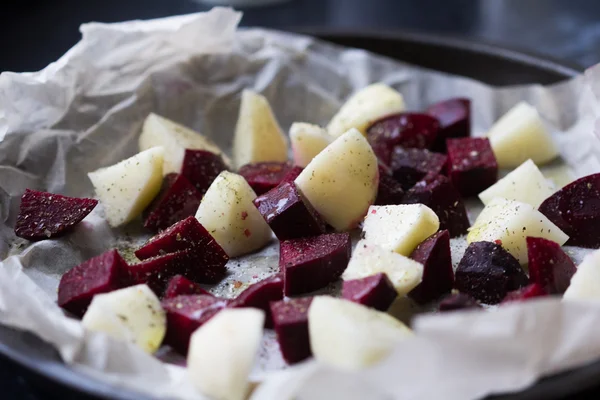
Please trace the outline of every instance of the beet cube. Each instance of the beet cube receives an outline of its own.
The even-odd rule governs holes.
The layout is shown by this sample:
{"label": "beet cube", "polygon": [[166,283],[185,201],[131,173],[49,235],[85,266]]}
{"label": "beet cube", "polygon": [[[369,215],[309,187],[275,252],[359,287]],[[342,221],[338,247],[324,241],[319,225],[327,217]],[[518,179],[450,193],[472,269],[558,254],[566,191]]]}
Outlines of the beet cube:
{"label": "beet cube", "polygon": [[350,258],[351,250],[351,239],[349,233],[333,233],[314,237],[289,240],[280,242],[280,256],[279,263],[280,269],[284,274],[284,292],[286,296],[302,294],[320,289],[339,278],[346,268]]}
{"label": "beet cube", "polygon": [[404,191],[400,183],[391,176],[391,170],[379,162],[379,182],[377,195],[374,205],[396,205],[402,203],[404,196]]}
{"label": "beet cube", "polygon": [[478,301],[469,295],[462,293],[454,293],[445,297],[440,303],[438,309],[441,312],[452,311],[464,309],[471,309],[482,308]]}
{"label": "beet cube", "polygon": [[436,118],[437,118],[440,124],[440,129],[433,147],[434,151],[446,152],[446,139],[450,138],[469,137],[471,130],[471,100],[464,98],[454,98],[436,103],[427,108],[426,112]]}
{"label": "beet cube", "polygon": [[242,307],[248,307],[257,308],[265,311],[265,327],[269,328],[273,328],[273,322],[269,304],[272,302],[283,299],[283,289],[284,283],[283,278],[283,274],[280,273],[251,285],[233,300],[229,302],[229,307],[235,308]]}
{"label": "beet cube", "polygon": [[180,274],[194,281],[203,281],[196,278],[199,276],[196,270],[201,268],[195,264],[195,260],[189,248],[178,252],[166,254],[146,259],[136,264],[132,264],[128,266],[128,271],[130,278],[134,284],[140,284],[144,283],[159,296],[163,294],[170,278]]}
{"label": "beet cube", "polygon": [[284,240],[304,237],[315,236],[325,233],[326,225],[318,213],[303,195],[293,182],[288,182],[279,185],[266,193],[256,198],[253,202],[262,216],[269,225],[279,240]]}
{"label": "beet cube", "polygon": [[33,241],[38,240],[47,239],[59,236],[67,232],[75,225],[85,218],[97,205],[98,201],[94,199],[69,197],[50,193],[26,189],[21,199],[20,208],[14,231],[17,236]]}
{"label": "beet cube", "polygon": [[460,291],[468,294],[483,303],[490,304],[497,304],[511,291],[516,290],[528,284],[528,279],[518,261],[508,252],[499,245],[492,242],[481,241],[471,243],[468,247],[455,272],[455,287]]}
{"label": "beet cube", "polygon": [[382,143],[391,149],[396,146],[400,146],[406,148],[430,148],[433,144],[437,136],[440,126],[438,120],[430,115],[419,113],[400,113],[384,117],[371,125],[367,130],[367,137],[371,143]]}
{"label": "beet cube", "polygon": [[193,332],[215,315],[227,305],[227,300],[208,295],[184,295],[162,300],[161,304],[166,314],[167,320],[167,329],[164,342],[183,355],[187,354],[190,338]]}
{"label": "beet cube", "polygon": [[472,196],[476,195],[496,182],[498,171],[497,163],[488,138],[457,138],[457,139],[447,139],[447,148],[449,165],[448,169],[451,180],[462,196]]}
{"label": "beet cube", "polygon": [[279,183],[282,184],[288,182],[294,182],[296,178],[300,175],[304,168],[303,168],[299,166],[293,166],[289,171],[283,178],[281,182]]}
{"label": "beet cube", "polygon": [[292,170],[292,164],[285,162],[260,162],[258,163],[252,163],[240,167],[238,174],[244,177],[248,183],[256,193],[258,195],[264,194],[278,185],[279,185],[286,176]]}
{"label": "beet cube", "polygon": [[547,291],[545,290],[543,286],[537,283],[532,283],[522,288],[514,291],[509,292],[502,301],[502,303],[506,303],[516,301],[524,301],[532,298],[546,296],[548,295]]}
{"label": "beet cube", "polygon": [[436,213],[439,218],[440,224],[440,229],[449,231],[451,237],[456,237],[467,233],[470,224],[465,206],[458,192],[448,177],[439,175],[429,181],[425,180],[421,181],[411,188],[404,196],[403,203],[408,204],[423,204],[429,207]]}
{"label": "beet cube", "polygon": [[308,310],[313,299],[312,297],[307,297],[303,298],[298,298],[287,301],[279,301],[271,303],[270,307],[273,318],[275,331],[282,355],[284,359],[287,363],[292,364],[299,362],[311,356],[312,352],[310,346],[308,324]]}
{"label": "beet cube", "polygon": [[117,250],[111,250],[86,261],[74,267],[65,273],[61,278],[58,289],[58,305],[68,311],[81,318],[91,302],[94,295],[101,293],[105,293],[126,287],[130,284],[127,272],[127,264],[120,255]]}
{"label": "beet cube", "polygon": [[582,177],[567,185],[544,201],[538,210],[570,237],[566,244],[569,245],[590,248],[600,248],[600,230],[598,226],[600,222],[600,173]]}
{"label": "beet cube", "polygon": [[343,282],[342,293],[342,298],[382,311],[386,311],[397,297],[397,292],[386,274],[379,273],[374,275],[359,279],[349,280]]}
{"label": "beet cube", "polygon": [[189,280],[182,275],[175,275],[169,280],[163,296],[165,299],[174,297],[182,295],[213,295],[204,289],[196,283]]}
{"label": "beet cube", "polygon": [[424,304],[437,299],[446,293],[450,293],[454,284],[454,275],[452,265],[450,245],[450,236],[447,230],[443,230],[436,233],[428,238],[416,247],[410,256],[414,260],[420,263],[424,266],[422,282],[407,295],[420,304]]}
{"label": "beet cube", "polygon": [[169,174],[164,179],[162,192],[153,202],[148,209],[148,215],[145,220],[144,227],[155,232],[166,229],[170,226],[190,216],[194,216],[200,203],[202,196],[190,182],[182,175]]}
{"label": "beet cube", "polygon": [[201,196],[205,194],[209,187],[218,175],[223,171],[228,169],[221,156],[205,150],[196,150],[186,149],[182,165],[181,174],[191,182],[200,193]]}
{"label": "beet cube", "polygon": [[423,179],[430,179],[442,173],[447,163],[447,156],[439,153],[435,153],[422,149],[404,149],[400,147],[396,147],[392,153],[390,166],[394,177],[401,185],[404,190],[408,190],[418,182]]}
{"label": "beet cube", "polygon": [[577,269],[570,257],[564,252],[558,243],[543,238],[527,237],[526,239],[528,254],[528,265],[530,278],[530,282],[539,284],[548,294],[560,294],[564,293],[570,284],[571,279]]}

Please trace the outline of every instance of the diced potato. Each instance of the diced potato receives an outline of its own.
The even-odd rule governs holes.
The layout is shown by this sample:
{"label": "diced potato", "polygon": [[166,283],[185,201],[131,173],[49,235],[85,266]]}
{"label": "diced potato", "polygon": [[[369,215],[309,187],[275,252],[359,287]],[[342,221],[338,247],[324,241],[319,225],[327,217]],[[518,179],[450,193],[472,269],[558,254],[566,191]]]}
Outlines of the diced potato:
{"label": "diced potato", "polygon": [[250,90],[243,90],[241,104],[233,141],[233,155],[235,164],[238,168],[246,164],[251,163],[272,161],[283,162],[288,159],[287,141],[278,123],[266,98]]}
{"label": "diced potato", "polygon": [[414,249],[424,240],[439,230],[439,219],[435,212],[428,207],[422,204],[410,204],[405,205],[371,206],[364,221],[363,227],[364,239],[369,243],[378,245],[385,249],[391,250],[408,257]]}
{"label": "diced potato", "polygon": [[309,307],[308,315],[309,333],[311,347],[314,357],[318,360],[343,369],[354,370],[370,366],[385,358],[397,343],[413,336],[412,331],[401,322],[385,313],[346,300],[325,296],[316,296]]}
{"label": "diced potato", "polygon": [[245,399],[249,390],[248,376],[253,366],[261,341],[265,316],[264,311],[253,308],[239,308],[235,309],[224,309],[192,334],[187,360],[188,373],[193,384],[205,395],[213,399],[226,400],[241,400]]}
{"label": "diced potato", "polygon": [[390,280],[400,296],[406,295],[422,281],[424,266],[420,263],[391,250],[385,249],[375,244],[370,243],[363,239],[358,242],[353,252],[349,263],[342,276],[344,280],[360,279],[380,273],[385,273]]}
{"label": "diced potato", "polygon": [[129,158],[111,166],[99,169],[88,174],[97,195],[104,207],[106,218],[111,226],[116,227],[131,221],[145,209],[159,192],[162,184],[163,159],[164,151],[163,147],[155,147],[139,153]]}
{"label": "diced potato", "polygon": [[230,165],[230,161],[219,147],[213,142],[205,136],[180,124],[153,113],[150,113],[144,122],[141,134],[138,141],[140,152],[156,146],[161,146],[165,149],[164,158],[163,174],[174,173],[180,173],[184,157],[185,149],[204,150],[221,155],[226,163]]}
{"label": "diced potato", "polygon": [[264,246],[270,239],[272,235],[271,230],[252,202],[257,197],[255,193],[243,177],[230,172],[224,171],[215,179],[207,191],[195,215],[198,220],[208,231],[225,251],[229,257],[236,257],[256,250]]}
{"label": "diced potato", "polygon": [[388,115],[398,113],[404,111],[405,107],[404,101],[402,95],[398,92],[390,87],[382,83],[375,83],[364,88],[352,95],[340,109],[336,115],[331,120],[327,127],[329,134],[334,137],[338,137],[346,132],[351,128],[355,128],[364,134],[369,126],[378,119]]}
{"label": "diced potato", "polygon": [[493,185],[479,194],[479,197],[484,204],[489,204],[495,197],[499,197],[523,202],[531,205],[536,208],[547,198],[555,192],[553,187],[540,171],[532,160],[528,160],[517,168],[498,181]]}
{"label": "diced potato", "polygon": [[577,268],[576,273],[572,276],[570,284],[563,296],[563,299],[567,301],[578,300],[585,301],[600,300],[600,249],[586,255],[582,262]]}
{"label": "diced potato", "polygon": [[103,294],[95,295],[82,320],[83,326],[90,331],[103,332],[116,339],[134,343],[150,354],[159,349],[166,332],[166,316],[158,298],[145,284],[141,284]]}
{"label": "diced potato", "polygon": [[332,139],[327,133],[327,131],[319,126],[306,123],[296,122],[292,124],[289,132],[294,161],[294,164],[302,167],[306,167],[314,157],[318,154],[330,144]]}
{"label": "diced potato", "polygon": [[365,215],[369,206],[374,202],[377,193],[379,178],[377,158],[364,136],[355,129],[351,129],[328,146],[312,160],[295,180],[297,186],[326,222],[339,231],[349,230],[357,226]]}
{"label": "diced potato", "polygon": [[554,241],[562,245],[568,240],[568,236],[542,214],[529,204],[501,198],[494,198],[483,210],[467,234],[467,242],[488,241],[493,242],[497,241],[523,265],[528,262],[527,253],[526,237],[530,236],[543,238]]}
{"label": "diced potato", "polygon": [[497,161],[499,168],[515,168],[530,158],[536,165],[542,165],[554,159],[559,153],[557,148],[541,119],[537,110],[526,102],[520,102],[499,119],[491,128],[488,133],[489,140]]}

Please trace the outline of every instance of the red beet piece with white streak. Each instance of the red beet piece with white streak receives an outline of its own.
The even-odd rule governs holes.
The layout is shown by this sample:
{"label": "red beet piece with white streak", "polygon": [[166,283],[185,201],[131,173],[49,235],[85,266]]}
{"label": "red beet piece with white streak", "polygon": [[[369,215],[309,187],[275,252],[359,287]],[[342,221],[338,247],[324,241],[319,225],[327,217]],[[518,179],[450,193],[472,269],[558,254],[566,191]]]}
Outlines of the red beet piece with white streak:
{"label": "red beet piece with white streak", "polygon": [[175,275],[168,281],[167,286],[164,292],[163,298],[170,298],[182,295],[208,295],[212,296],[212,294],[204,289],[199,285],[197,283],[193,282],[182,275]]}
{"label": "red beet piece with white streak", "polygon": [[169,174],[163,179],[163,187],[159,195],[148,208],[147,215],[144,223],[144,227],[155,232],[166,229],[177,222],[195,214],[203,196],[197,190],[183,175]]}
{"label": "red beet piece with white streak", "polygon": [[437,137],[433,146],[433,151],[446,152],[446,139],[450,138],[469,137],[471,132],[471,101],[466,98],[453,98],[436,103],[427,108],[426,113],[438,119],[440,127]]}
{"label": "red beet piece with white streak", "polygon": [[220,311],[227,306],[228,300],[207,295],[184,295],[162,300],[161,304],[166,314],[167,322],[167,328],[164,343],[169,345],[183,355],[187,354],[190,339],[195,330],[200,327]]}
{"label": "red beet piece with white streak", "polygon": [[284,283],[283,278],[283,274],[280,273],[251,285],[229,303],[229,307],[234,308],[246,307],[257,308],[265,311],[265,328],[273,328],[273,322],[269,304],[272,302],[283,299],[283,289]]}
{"label": "red beet piece with white streak", "polygon": [[72,268],[63,275],[60,281],[58,289],[58,305],[66,310],[79,317],[83,316],[95,294],[106,293],[129,286],[130,282],[127,270],[127,264],[116,250],[111,250],[86,261]]}
{"label": "red beet piece with white streak", "polygon": [[14,231],[17,236],[33,241],[57,237],[67,232],[74,226],[82,220],[94,209],[98,202],[96,199],[69,197],[50,193],[26,189],[21,199],[20,208]]}
{"label": "red beet piece with white streak", "polygon": [[379,273],[374,275],[359,279],[349,280],[343,282],[342,293],[343,298],[356,303],[382,311],[386,311],[397,297],[397,292],[386,274]]}
{"label": "red beet piece with white streak", "polygon": [[530,282],[539,284],[544,290],[550,294],[560,294],[564,293],[570,284],[571,278],[576,273],[577,268],[571,259],[562,249],[558,243],[543,238],[527,237],[526,239],[528,254],[528,265]]}
{"label": "red beet piece with white streak", "polygon": [[198,150],[186,149],[182,165],[181,174],[187,178],[196,188],[202,197],[215,179],[221,172],[228,169],[221,156],[205,150]]}
{"label": "red beet piece with white streak", "polygon": [[280,269],[284,274],[284,292],[286,296],[298,295],[314,291],[324,287],[338,279],[346,268],[350,258],[351,250],[351,239],[349,233],[333,233],[313,237],[289,240],[280,242],[280,256],[279,263]]}
{"label": "red beet piece with white streak", "polygon": [[288,301],[279,301],[271,303],[270,307],[272,314],[274,323],[274,327],[281,352],[284,359],[287,363],[292,364],[302,361],[313,355],[310,347],[308,323],[308,310],[313,299],[312,297],[305,297],[292,299]]}
{"label": "red beet piece with white streak", "polygon": [[374,205],[397,205],[402,203],[405,193],[400,183],[391,176],[391,170],[383,164],[379,162],[379,182],[377,196]]}
{"label": "red beet piece with white streak", "polygon": [[428,238],[416,247],[410,256],[414,260],[420,263],[424,266],[422,282],[407,295],[420,304],[424,304],[430,302],[439,298],[445,294],[450,293],[454,284],[454,274],[452,266],[450,243],[450,236],[447,230],[443,230],[436,233]]}
{"label": "red beet piece with white streak", "polygon": [[532,283],[522,288],[514,291],[509,292],[505,297],[502,302],[502,304],[517,301],[525,301],[533,298],[547,296],[548,293],[543,286],[537,283]]}
{"label": "red beet piece with white streak", "polygon": [[404,149],[400,147],[396,147],[392,153],[390,166],[393,176],[401,185],[404,190],[408,190],[421,180],[427,180],[443,173],[447,163],[447,156],[444,154],[436,153],[423,149]]}
{"label": "red beet piece with white streak", "polygon": [[496,182],[498,173],[498,166],[488,138],[459,138],[457,139],[448,139],[446,143],[448,155],[448,173],[454,185],[463,197],[474,196],[491,186]]}
{"label": "red beet piece with white streak", "polygon": [[251,163],[240,167],[238,174],[244,177],[255,192],[258,195],[264,194],[278,185],[279,185],[286,176],[292,170],[292,165],[287,162],[261,162],[257,163]]}
{"label": "red beet piece with white streak", "polygon": [[311,204],[302,194],[294,182],[286,182],[261,195],[254,199],[253,203],[279,240],[286,240],[319,235],[325,233],[326,228],[326,224]]}

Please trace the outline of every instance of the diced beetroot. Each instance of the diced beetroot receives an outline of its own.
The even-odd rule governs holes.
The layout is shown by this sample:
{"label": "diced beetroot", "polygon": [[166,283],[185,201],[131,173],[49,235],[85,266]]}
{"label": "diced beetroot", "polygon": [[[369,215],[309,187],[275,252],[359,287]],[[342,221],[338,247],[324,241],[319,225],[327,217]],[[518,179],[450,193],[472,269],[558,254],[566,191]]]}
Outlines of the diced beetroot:
{"label": "diced beetroot", "polygon": [[426,112],[436,118],[437,118],[440,124],[440,130],[438,133],[437,138],[433,146],[434,151],[445,152],[446,148],[446,139],[450,138],[469,137],[471,130],[471,100],[464,98],[454,98],[436,103],[427,108]]}
{"label": "diced beetroot", "polygon": [[[226,272],[225,265],[229,258],[223,249],[197,220],[195,217],[188,217],[150,239],[147,243],[135,252],[136,256],[142,260],[166,254],[180,251],[189,250],[190,257],[194,260],[195,268],[194,277],[201,277],[202,279],[198,280],[184,274],[188,278],[201,283],[214,283],[221,279]],[[180,272],[176,272],[172,276]]]}
{"label": "diced beetroot", "polygon": [[479,193],[495,183],[497,179],[498,169],[497,162],[488,138],[457,138],[457,139],[447,139],[448,165],[449,175],[454,185],[462,196],[473,196]]}
{"label": "diced beetroot", "polygon": [[385,273],[379,273],[374,275],[359,279],[349,280],[343,282],[342,293],[342,298],[382,311],[386,311],[397,297],[397,291]]}
{"label": "diced beetroot", "polygon": [[447,163],[447,156],[444,154],[434,153],[424,149],[404,149],[400,147],[396,147],[392,153],[390,166],[394,177],[401,185],[404,190],[408,190],[420,180],[432,178],[442,173]]}
{"label": "diced beetroot", "polygon": [[280,183],[281,184],[288,182],[294,182],[296,178],[300,175],[304,168],[303,168],[299,166],[293,166],[289,171],[284,177]]}
{"label": "diced beetroot", "polygon": [[284,283],[283,278],[283,274],[278,274],[258,282],[251,285],[229,303],[229,307],[235,308],[242,307],[248,307],[257,308],[265,311],[265,328],[273,328],[273,322],[269,304],[272,302],[283,299],[283,289]]}
{"label": "diced beetroot", "polygon": [[275,331],[282,355],[284,359],[287,363],[292,364],[302,361],[311,356],[312,352],[310,346],[308,324],[308,310],[313,299],[312,297],[307,297],[303,298],[298,298],[287,301],[279,301],[271,303],[270,307],[273,318]]}
{"label": "diced beetroot", "polygon": [[182,275],[176,275],[169,280],[163,296],[165,298],[170,298],[182,295],[213,295],[204,289],[196,283],[189,280]]}
{"label": "diced beetroot", "polygon": [[577,269],[570,257],[564,252],[558,243],[543,238],[527,237],[526,239],[528,254],[528,267],[531,282],[539,284],[548,294],[560,294],[564,293],[570,284],[571,279]]}
{"label": "diced beetroot", "polygon": [[349,233],[333,233],[314,237],[289,240],[280,242],[280,256],[279,263],[280,269],[284,274],[284,292],[286,296],[302,294],[320,289],[339,278],[346,268],[350,258],[351,250],[351,239]]}
{"label": "diced beetroot", "polygon": [[403,201],[406,204],[423,204],[429,207],[436,213],[439,218],[440,224],[440,229],[445,229],[449,231],[451,237],[456,237],[465,234],[470,225],[466,209],[462,199],[450,179],[442,175],[439,175],[429,181],[425,180],[419,182],[405,194]]}
{"label": "diced beetroot", "polygon": [[190,182],[182,175],[169,174],[164,178],[162,192],[153,202],[148,209],[149,213],[145,220],[144,227],[155,232],[166,229],[170,226],[190,216],[194,216],[200,203],[202,196]]}
{"label": "diced beetroot", "polygon": [[242,166],[237,173],[242,176],[243,176],[256,193],[258,195],[264,194],[278,185],[279,185],[286,176],[292,169],[292,165],[287,162],[260,162],[258,163],[253,163]]}
{"label": "diced beetroot", "polygon": [[20,209],[15,226],[15,234],[20,237],[30,240],[41,240],[59,236],[67,232],[75,225],[85,218],[95,207],[99,201],[94,199],[69,197],[50,193],[26,189],[21,199]]}
{"label": "diced beetroot", "polygon": [[452,265],[450,245],[450,236],[447,230],[443,230],[436,233],[425,240],[413,251],[410,257],[424,266],[422,282],[408,294],[409,296],[419,304],[424,304],[437,299],[447,293],[451,292],[454,282],[454,275]]}
{"label": "diced beetroot", "polygon": [[482,308],[478,301],[469,295],[462,293],[454,293],[445,297],[440,303],[438,309],[441,312],[452,311],[464,309],[471,309]]}
{"label": "diced beetroot", "polygon": [[106,252],[72,268],[63,275],[60,281],[58,289],[58,305],[68,311],[79,317],[83,316],[92,300],[93,296],[97,294],[110,292],[128,286],[130,283],[127,272],[127,264],[120,255],[117,250],[111,250]]}
{"label": "diced beetroot", "polygon": [[598,227],[600,223],[600,173],[583,177],[567,185],[544,201],[538,209],[542,213],[570,237],[566,244],[569,245],[590,248],[600,248],[600,231]]}
{"label": "diced beetroot", "polygon": [[281,184],[264,194],[257,197],[253,202],[262,216],[269,225],[279,240],[284,240],[304,237],[315,236],[325,233],[326,225],[320,216],[314,208],[302,194],[293,181]]}
{"label": "diced beetroot", "polygon": [[201,196],[205,194],[209,187],[217,176],[223,171],[228,169],[221,156],[205,150],[196,150],[186,149],[182,165],[181,174],[187,178],[196,188],[200,192]]}
{"label": "diced beetroot", "polygon": [[[432,146],[437,136],[440,126],[437,119],[428,114],[414,113],[400,113],[384,117],[371,125],[367,130],[367,137],[370,143],[379,150],[386,148],[390,150],[397,146],[405,148],[414,148],[427,149]],[[389,164],[384,151],[381,158],[384,163]]]}
{"label": "diced beetroot", "polygon": [[383,164],[379,162],[379,185],[376,199],[374,205],[396,205],[402,203],[404,196],[404,191],[400,183],[391,176],[391,170]]}
{"label": "diced beetroot", "polygon": [[161,304],[166,314],[167,320],[167,329],[164,342],[169,345],[182,354],[186,355],[188,350],[190,338],[194,331],[204,324],[227,305],[227,300],[208,295],[184,295],[162,300]]}
{"label": "diced beetroot", "polygon": [[497,304],[511,291],[516,290],[528,284],[528,279],[518,261],[497,243],[482,241],[470,243],[455,272],[455,287],[461,292],[466,293],[483,303],[490,304]]}
{"label": "diced beetroot", "polygon": [[502,301],[502,303],[506,303],[516,301],[524,301],[532,298],[546,296],[548,295],[547,291],[545,290],[543,286],[537,283],[532,283],[522,288],[514,291],[509,292]]}

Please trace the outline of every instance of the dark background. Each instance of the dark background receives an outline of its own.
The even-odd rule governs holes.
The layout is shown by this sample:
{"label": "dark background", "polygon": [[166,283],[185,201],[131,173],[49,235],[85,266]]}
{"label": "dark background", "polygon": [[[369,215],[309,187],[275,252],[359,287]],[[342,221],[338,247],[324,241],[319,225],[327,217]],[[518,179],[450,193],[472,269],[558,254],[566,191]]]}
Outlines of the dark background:
{"label": "dark background", "polygon": [[[282,29],[330,28],[346,31],[366,30],[373,31],[411,31],[435,33],[494,43],[513,48],[540,54],[572,64],[588,67],[600,61],[600,1],[595,0],[352,0],[293,0],[283,5],[246,9],[242,22],[243,26],[263,26]],[[189,0],[4,0],[0,6],[0,71],[36,71],[55,60],[80,39],[79,24],[90,21],[111,22],[135,19],[146,19],[206,10],[211,7]],[[28,382],[10,366],[0,362],[0,399],[53,399],[52,393],[42,393]],[[594,398],[600,397],[597,393],[586,393]]]}

